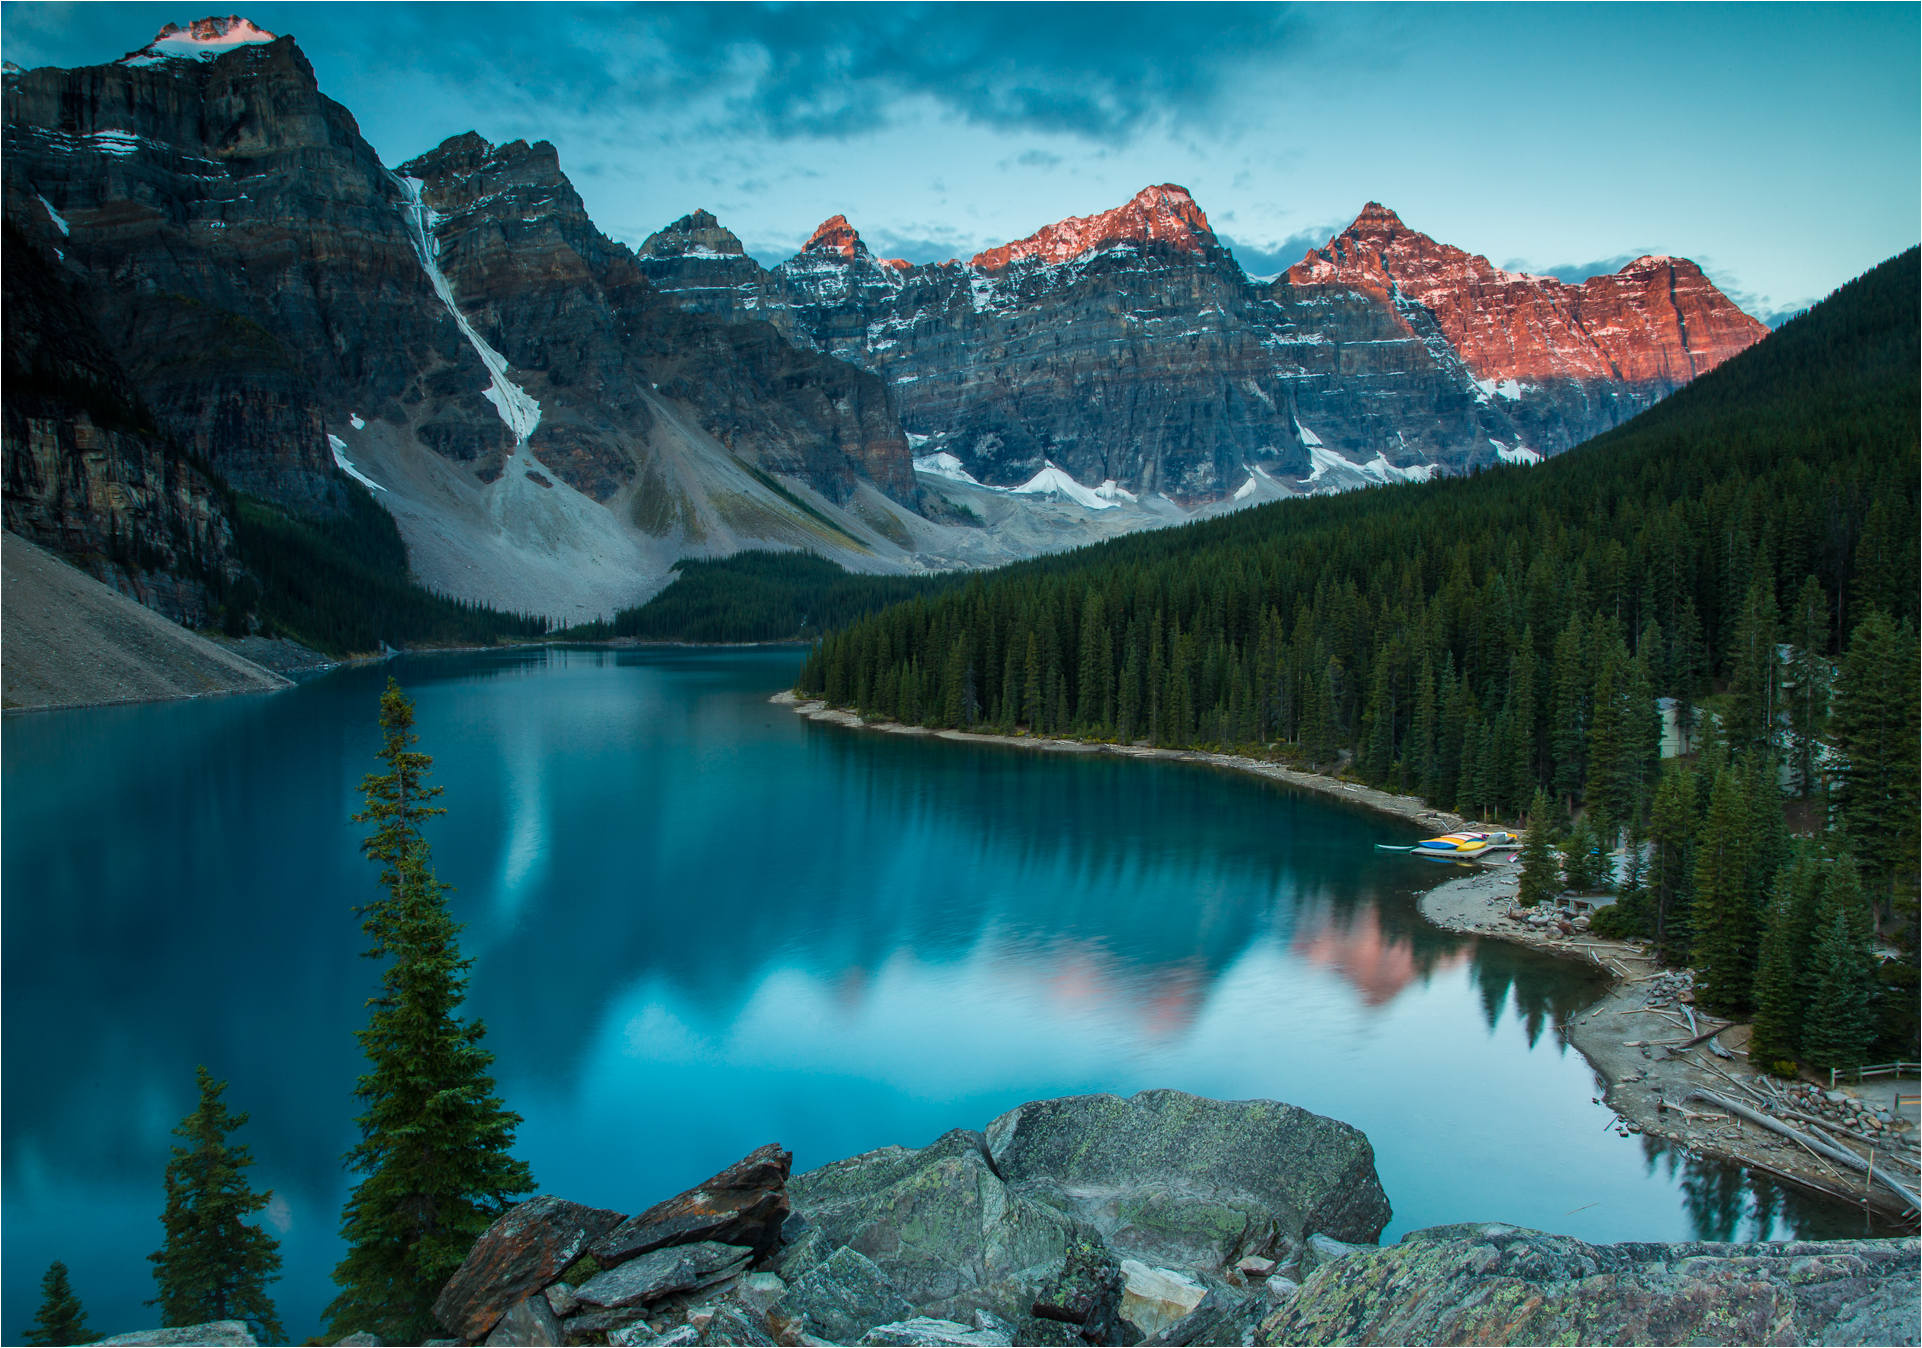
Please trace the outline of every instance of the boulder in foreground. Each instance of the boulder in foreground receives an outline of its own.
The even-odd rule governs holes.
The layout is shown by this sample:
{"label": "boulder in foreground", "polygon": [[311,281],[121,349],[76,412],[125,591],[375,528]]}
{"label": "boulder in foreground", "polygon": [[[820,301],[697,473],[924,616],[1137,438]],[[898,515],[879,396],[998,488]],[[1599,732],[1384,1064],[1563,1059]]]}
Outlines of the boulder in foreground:
{"label": "boulder in foreground", "polygon": [[994,1169],[1016,1189],[1093,1224],[1113,1248],[1149,1263],[1226,1268],[1245,1256],[1284,1250],[1319,1232],[1349,1242],[1373,1243],[1392,1216],[1376,1173],[1372,1148],[1365,1135],[1345,1123],[1274,1101],[1220,1101],[1171,1090],[1150,1090],[1125,1099],[1110,1094],[1069,1097],[1026,1104],[990,1122],[985,1135]]}

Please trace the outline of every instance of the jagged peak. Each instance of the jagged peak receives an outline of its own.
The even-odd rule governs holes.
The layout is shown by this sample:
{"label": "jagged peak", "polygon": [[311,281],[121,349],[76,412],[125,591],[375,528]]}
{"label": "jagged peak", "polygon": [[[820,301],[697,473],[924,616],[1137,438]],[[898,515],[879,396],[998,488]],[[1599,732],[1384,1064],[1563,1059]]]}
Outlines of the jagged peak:
{"label": "jagged peak", "polygon": [[121,58],[120,64],[141,66],[169,60],[213,60],[239,47],[269,43],[277,40],[277,35],[259,27],[241,15],[197,19],[184,27],[176,23],[167,23],[146,47]]}
{"label": "jagged peak", "polygon": [[697,209],[650,235],[641,245],[639,254],[646,257],[705,256],[744,256],[744,249],[738,237],[721,225],[712,213],[704,209]]}
{"label": "jagged peak", "polygon": [[1185,187],[1167,183],[1144,188],[1122,206],[1087,217],[1071,217],[1046,227],[1025,238],[975,255],[971,265],[986,270],[999,270],[1020,259],[1032,257],[1053,263],[1062,262],[1119,242],[1160,243],[1184,251],[1202,253],[1219,246],[1205,215]]}
{"label": "jagged peak", "polygon": [[1376,201],[1371,200],[1365,204],[1350,227],[1350,231],[1359,231],[1365,228],[1383,228],[1406,229],[1406,225],[1395,211]]}
{"label": "jagged peak", "polygon": [[821,224],[801,249],[802,254],[832,252],[850,260],[872,255],[843,214],[836,214]]}

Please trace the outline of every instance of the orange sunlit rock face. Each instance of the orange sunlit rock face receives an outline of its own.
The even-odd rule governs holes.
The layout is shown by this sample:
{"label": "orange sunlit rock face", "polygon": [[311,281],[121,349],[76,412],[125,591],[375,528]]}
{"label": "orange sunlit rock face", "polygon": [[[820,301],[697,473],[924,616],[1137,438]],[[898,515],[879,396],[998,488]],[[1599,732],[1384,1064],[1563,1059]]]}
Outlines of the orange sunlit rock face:
{"label": "orange sunlit rock face", "polygon": [[1336,920],[1333,913],[1323,912],[1317,920],[1298,929],[1291,944],[1292,951],[1311,962],[1336,972],[1360,992],[1363,1002],[1371,1007],[1385,1005],[1424,973],[1458,964],[1467,956],[1459,950],[1440,957],[1424,969],[1416,964],[1412,941],[1384,933],[1377,909],[1365,906]]}
{"label": "orange sunlit rock face", "polygon": [[1089,217],[1073,217],[1049,226],[1026,238],[977,254],[971,264],[989,271],[1000,270],[1020,259],[1035,258],[1055,264],[1121,241],[1159,242],[1183,251],[1201,253],[1218,246],[1205,215],[1184,187],[1166,184],[1145,188],[1123,206]]}
{"label": "orange sunlit rock face", "polygon": [[1360,290],[1386,302],[1396,293],[1427,308],[1471,371],[1482,379],[1527,381],[1556,378],[1595,379],[1683,384],[1759,341],[1768,330],[1722,294],[1691,260],[1657,256],[1640,257],[1615,273],[1572,286],[1555,278],[1510,272],[1407,227],[1393,211],[1371,201],[1350,227],[1287,271],[1292,285],[1335,285]]}
{"label": "orange sunlit rock face", "polygon": [[852,258],[867,251],[859,236],[843,215],[837,213],[821,224],[803,247],[802,253],[833,252],[847,258]]}

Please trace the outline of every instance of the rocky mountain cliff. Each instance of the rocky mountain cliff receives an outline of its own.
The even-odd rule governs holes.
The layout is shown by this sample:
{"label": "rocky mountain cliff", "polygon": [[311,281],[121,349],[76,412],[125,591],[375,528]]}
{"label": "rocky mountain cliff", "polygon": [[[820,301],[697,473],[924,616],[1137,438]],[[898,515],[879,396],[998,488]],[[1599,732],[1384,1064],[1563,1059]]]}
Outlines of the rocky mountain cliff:
{"label": "rocky mountain cliff", "polygon": [[1164,183],[1103,214],[1064,221],[960,263],[920,266],[874,257],[842,216],[826,221],[797,256],[760,275],[711,215],[700,213],[710,244],[677,243],[684,221],[651,238],[640,265],[677,302],[706,313],[764,314],[800,340],[879,373],[892,384],[925,467],[1009,489],[1056,468],[1091,489],[1106,481],[1131,494],[1161,493],[1185,505],[1411,479],[1552,454],[1615,424],[1766,333],[1683,260],[1646,259],[1580,287],[1509,273],[1411,231],[1378,206],[1284,277],[1259,285],[1242,273],[1186,190]]}
{"label": "rocky mountain cliff", "polygon": [[[711,213],[694,211],[629,250],[595,228],[550,145],[458,136],[392,170],[381,163],[346,109],[324,96],[294,40],[234,18],[196,21],[109,65],[7,72],[0,187],[35,293],[67,295],[60,324],[148,421],[153,443],[97,452],[73,400],[11,405],[5,440],[10,522],[53,546],[97,557],[138,533],[147,562],[104,569],[180,617],[208,615],[232,576],[213,478],[299,514],[339,512],[357,480],[396,517],[420,579],[454,596],[559,618],[591,617],[651,595],[676,559],[759,545],[808,548],[863,570],[996,562],[1256,501],[1538,459],[1615,423],[1762,335],[1687,262],[1650,258],[1580,286],[1511,274],[1410,230],[1378,206],[1272,284],[1246,277],[1184,188],[1158,184],[1108,212],[1059,222],[969,260],[922,266],[874,255],[845,217],[826,220],[794,258],[763,270]],[[203,480],[152,465],[204,463]]]}
{"label": "rocky mountain cliff", "polygon": [[1290,286],[1355,289],[1392,305],[1397,297],[1425,308],[1477,379],[1499,381],[1590,380],[1676,388],[1765,337],[1766,327],[1729,302],[1689,260],[1644,255],[1615,272],[1572,286],[1555,278],[1513,273],[1408,228],[1393,211],[1371,201],[1350,227],[1285,273]]}
{"label": "rocky mountain cliff", "polygon": [[[863,566],[900,567],[918,493],[893,396],[878,378],[787,340],[766,322],[722,323],[660,301],[628,251],[595,230],[548,144],[493,146],[470,133],[390,172],[343,108],[322,95],[298,46],[239,20],[207,20],[105,66],[6,73],[3,175],[6,217],[75,308],[158,432],[242,490],[301,513],[334,510],[356,476],[398,517],[422,578],[453,594],[561,616],[593,616],[652,593],[677,557],[761,544],[813,547]],[[76,447],[34,468],[23,422],[9,415],[8,475],[74,478]],[[100,509],[68,490],[51,535],[108,534]]]}

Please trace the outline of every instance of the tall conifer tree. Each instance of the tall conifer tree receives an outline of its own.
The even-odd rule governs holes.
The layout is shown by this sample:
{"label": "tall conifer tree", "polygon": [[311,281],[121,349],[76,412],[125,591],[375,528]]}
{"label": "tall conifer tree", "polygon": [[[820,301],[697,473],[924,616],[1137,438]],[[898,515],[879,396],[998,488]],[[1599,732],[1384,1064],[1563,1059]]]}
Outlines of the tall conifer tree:
{"label": "tall conifer tree", "polygon": [[1872,893],[1884,898],[1892,891],[1906,896],[1907,905],[1913,910],[1918,836],[1918,718],[1917,645],[1914,632],[1901,630],[1878,609],[1871,609],[1862,619],[1850,641],[1835,699],[1832,726],[1842,756],[1840,802],[1841,819]]}
{"label": "tall conifer tree", "polygon": [[347,1155],[348,1166],[362,1176],[343,1211],[342,1233],[349,1250],[333,1274],[341,1293],[327,1308],[331,1336],[368,1330],[391,1342],[420,1342],[437,1334],[431,1303],[476,1239],[512,1200],[533,1190],[529,1167],[509,1154],[519,1117],[497,1100],[481,1023],[459,1020],[470,960],[461,957],[443,883],[435,876],[421,824],[442,810],[430,804],[442,788],[425,784],[432,759],[414,750],[414,707],[391,678],[381,701],[382,771],[363,779],[366,808],[354,821],[374,824],[362,852],[380,866],[384,896],[360,910],[372,958],[388,960],[367,1027],[357,1033],[371,1069],[358,1081],[361,1141]]}
{"label": "tall conifer tree", "polygon": [[63,1262],[56,1260],[50,1266],[41,1282],[42,1302],[23,1337],[27,1343],[52,1348],[61,1345],[87,1344],[100,1337],[87,1331],[85,1311],[70,1284],[68,1269]]}
{"label": "tall conifer tree", "polygon": [[1532,907],[1543,901],[1552,899],[1561,891],[1557,858],[1550,837],[1551,803],[1545,791],[1538,787],[1532,799],[1523,839],[1517,901],[1524,907]]}
{"label": "tall conifer tree", "polygon": [[246,1220],[268,1207],[272,1191],[254,1194],[245,1175],[253,1160],[249,1148],[229,1142],[229,1135],[247,1122],[248,1114],[230,1114],[222,1098],[227,1082],[215,1082],[205,1065],[197,1067],[198,1105],[173,1131],[188,1144],[173,1147],[165,1173],[166,1204],[161,1219],[166,1237],[162,1249],[150,1255],[159,1296],[147,1304],[159,1306],[164,1326],[186,1326],[227,1319],[246,1320],[258,1335],[274,1340],[284,1337],[265,1284],[278,1278],[282,1261],[275,1238]]}
{"label": "tall conifer tree", "polygon": [[1718,1012],[1738,1013],[1747,1008],[1753,990],[1758,921],[1750,885],[1753,815],[1744,787],[1745,774],[1730,766],[1717,773],[1709,808],[1697,844],[1694,876],[1696,937],[1694,951],[1703,1003]]}

